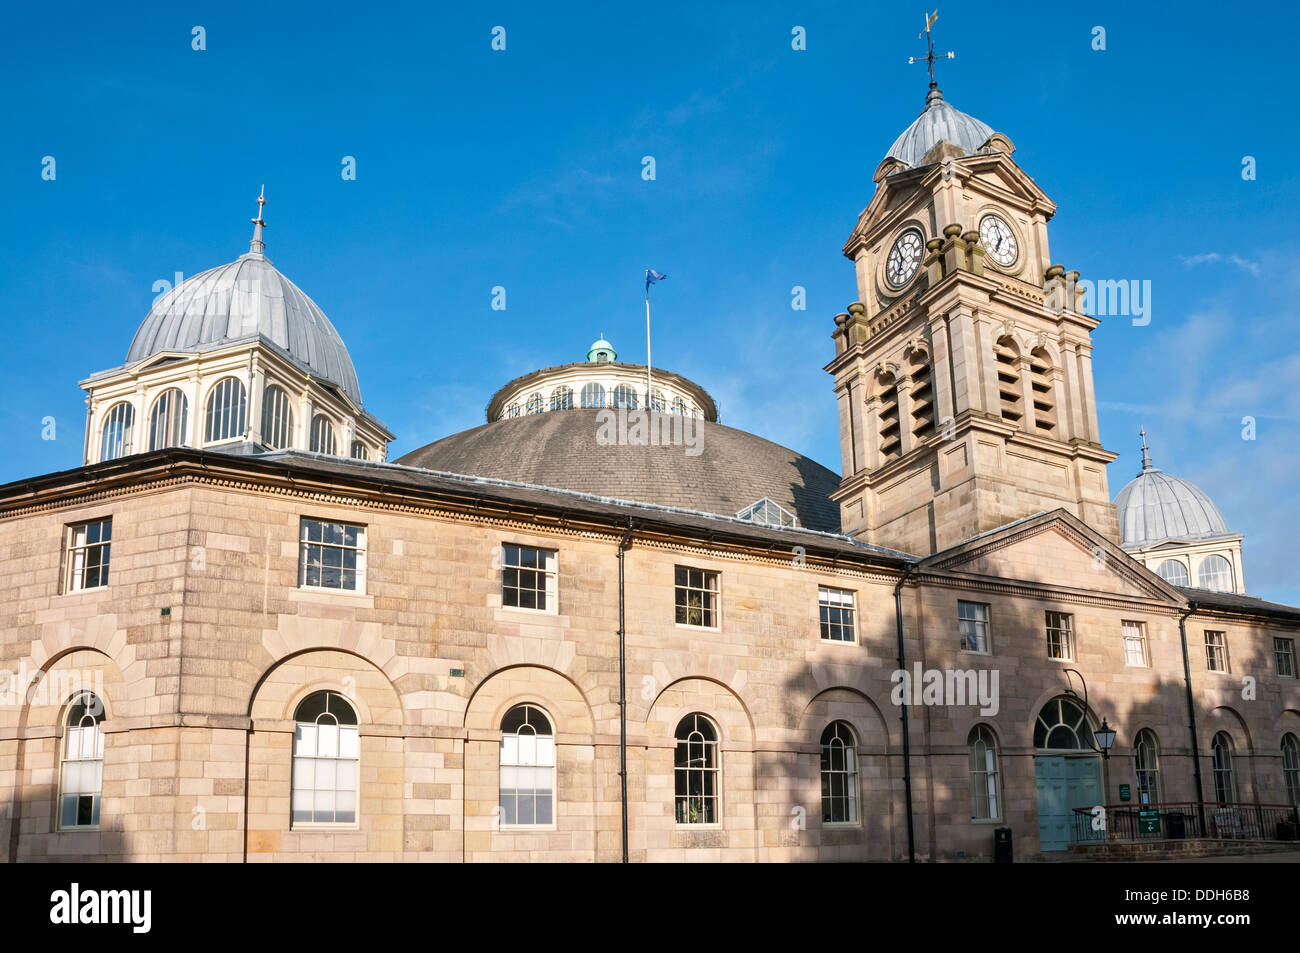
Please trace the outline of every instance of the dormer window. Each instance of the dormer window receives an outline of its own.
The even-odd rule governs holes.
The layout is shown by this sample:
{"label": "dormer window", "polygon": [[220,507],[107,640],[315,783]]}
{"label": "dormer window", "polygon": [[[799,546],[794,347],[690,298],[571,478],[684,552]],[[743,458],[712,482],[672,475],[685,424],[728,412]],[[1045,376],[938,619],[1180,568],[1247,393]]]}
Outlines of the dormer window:
{"label": "dormer window", "polygon": [[797,518],[787,510],[770,499],[765,497],[738,512],[737,518],[761,524],[779,527],[796,527],[798,523]]}

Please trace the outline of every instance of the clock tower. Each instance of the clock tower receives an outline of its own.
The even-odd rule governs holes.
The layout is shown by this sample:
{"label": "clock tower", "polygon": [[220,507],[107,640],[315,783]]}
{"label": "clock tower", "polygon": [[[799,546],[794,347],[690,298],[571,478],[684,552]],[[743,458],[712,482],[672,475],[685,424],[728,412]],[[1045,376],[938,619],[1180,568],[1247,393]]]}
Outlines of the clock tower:
{"label": "clock tower", "polygon": [[835,358],[827,365],[838,400],[843,477],[834,498],[840,505],[843,530],[869,542],[916,554],[929,554],[1032,514],[1064,507],[1111,539],[1119,540],[1117,517],[1107,489],[1106,464],[1116,457],[1100,445],[1092,372],[1091,333],[1100,323],[1082,311],[1076,293],[1078,274],[1050,261],[1047,226],[1057,207],[1014,160],[1011,139],[950,105],[932,80],[922,113],[895,142],[873,176],[877,190],[842,249],[856,267],[858,300],[835,318]]}

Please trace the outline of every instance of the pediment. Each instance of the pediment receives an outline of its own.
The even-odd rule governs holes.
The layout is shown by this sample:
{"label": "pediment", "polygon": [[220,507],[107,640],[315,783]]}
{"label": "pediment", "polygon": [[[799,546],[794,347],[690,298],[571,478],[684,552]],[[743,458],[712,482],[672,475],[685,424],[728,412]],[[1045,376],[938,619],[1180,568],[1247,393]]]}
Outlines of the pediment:
{"label": "pediment", "polygon": [[1186,598],[1115,544],[1063,509],[1018,521],[931,556],[920,564],[926,570],[995,578],[999,580],[1133,598],[1154,599],[1182,605]]}

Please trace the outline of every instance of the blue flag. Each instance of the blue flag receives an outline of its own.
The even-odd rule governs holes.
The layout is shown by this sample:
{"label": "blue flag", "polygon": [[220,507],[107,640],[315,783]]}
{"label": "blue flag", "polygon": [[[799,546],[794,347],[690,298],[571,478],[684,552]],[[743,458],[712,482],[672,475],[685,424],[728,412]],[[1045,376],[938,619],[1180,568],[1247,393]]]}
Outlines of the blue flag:
{"label": "blue flag", "polygon": [[653,282],[659,281],[667,278],[667,275],[656,271],[652,269],[647,269],[646,274],[646,292],[648,293],[650,286]]}

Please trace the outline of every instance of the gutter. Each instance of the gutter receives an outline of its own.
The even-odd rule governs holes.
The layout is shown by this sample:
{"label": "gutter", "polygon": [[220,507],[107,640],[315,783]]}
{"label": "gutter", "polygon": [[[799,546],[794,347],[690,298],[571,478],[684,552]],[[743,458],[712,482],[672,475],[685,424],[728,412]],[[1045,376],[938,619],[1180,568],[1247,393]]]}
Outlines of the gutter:
{"label": "gutter", "polygon": [[619,609],[619,702],[620,748],[621,830],[622,864],[629,863],[628,835],[627,743],[625,612],[625,554],[632,544],[633,522],[629,516],[626,529],[619,542],[617,554],[619,575],[618,587]]}
{"label": "gutter", "polygon": [[1193,753],[1193,769],[1201,833],[1205,832],[1204,796],[1200,758],[1200,750],[1196,719],[1196,714],[1190,675],[1189,652],[1186,631],[1186,619],[1197,611],[1198,605],[1195,601],[1189,601],[1187,610],[1179,618],[1179,629],[1184,671],[1185,693],[1189,719],[1189,724]]}
{"label": "gutter", "polygon": [[[904,786],[907,821],[908,863],[915,863],[915,838],[910,763],[909,719],[906,697],[904,692],[901,707]],[[894,589],[899,671],[906,672],[901,590],[916,567],[915,563],[908,563]]]}

